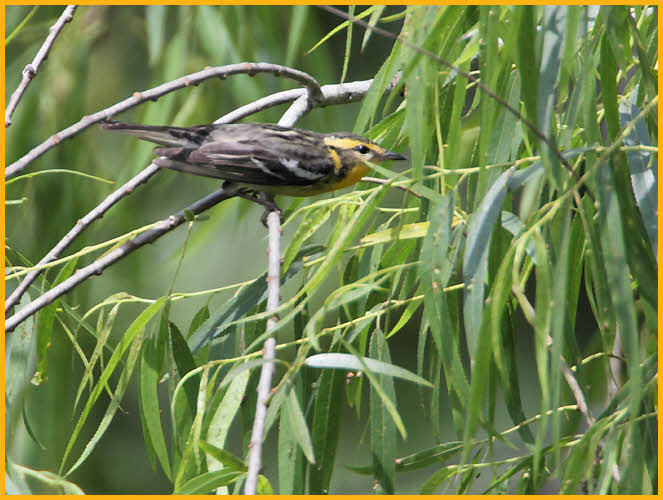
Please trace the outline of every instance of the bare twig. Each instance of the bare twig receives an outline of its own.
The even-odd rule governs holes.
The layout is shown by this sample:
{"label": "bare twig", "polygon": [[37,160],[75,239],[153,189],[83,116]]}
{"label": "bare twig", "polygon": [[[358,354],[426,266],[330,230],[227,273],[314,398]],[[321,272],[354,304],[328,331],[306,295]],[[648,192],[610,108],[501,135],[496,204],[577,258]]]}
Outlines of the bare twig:
{"label": "bare twig", "polygon": [[591,415],[581,388],[577,381],[573,372],[569,367],[564,358],[560,356],[561,366],[562,373],[576,401],[578,409],[585,418],[589,426],[593,425],[594,421]]}
{"label": "bare twig", "polygon": [[198,214],[214,206],[220,202],[235,196],[234,191],[225,190],[221,188],[184,209],[163,220],[159,225],[133,238],[89,265],[76,271],[72,276],[39,297],[24,307],[5,321],[5,331],[10,332],[24,320],[69,291],[88,278],[94,275],[99,275],[108,267],[144,245],[152,242],[176,228],[186,220],[185,215],[186,211]]}
{"label": "bare twig", "polygon": [[291,102],[306,94],[306,89],[293,89],[285,91],[279,92],[265,97],[243,106],[229,113],[214,121],[213,124],[231,123],[239,120],[256,113],[272,107]]}
{"label": "bare twig", "polygon": [[142,92],[136,92],[133,96],[110,107],[83,118],[78,122],[55,134],[15,162],[7,167],[5,171],[5,179],[23,170],[27,165],[64,140],[72,137],[78,133],[94,124],[110,118],[116,114],[127,110],[149,100],[154,100],[175,90],[192,85],[196,85],[211,78],[219,77],[224,79],[230,75],[241,74],[272,73],[277,76],[282,76],[299,82],[308,89],[308,95],[315,104],[323,99],[322,92],[319,85],[315,79],[306,73],[280,65],[265,63],[251,63],[246,62],[236,64],[205,69],[205,70],[190,74]]}
{"label": "bare twig", "polygon": [[[385,179],[366,176],[361,178],[362,182],[374,183],[375,184],[384,185],[388,183],[390,179]],[[400,185],[393,185],[392,187],[398,188],[403,190],[409,193],[418,198],[421,198],[421,196],[410,189],[406,186]]]}
{"label": "bare twig", "polygon": [[[267,410],[266,402],[270,394],[274,369],[276,342],[275,337],[269,337],[264,344],[262,357],[265,362],[262,366],[260,378],[257,389],[258,394],[251,438],[249,448],[249,456],[247,476],[245,487],[245,494],[250,495],[256,494],[257,483],[262,461],[261,456]],[[268,281],[268,294],[266,312],[274,311],[278,308],[280,297],[280,213],[272,211],[268,216],[267,221],[269,230]],[[266,331],[270,332],[278,322],[278,317],[272,316],[267,320]]]}
{"label": "bare twig", "polygon": [[[233,122],[255,113],[275,106],[294,101],[291,107],[283,116],[279,122],[283,126],[292,126],[302,116],[313,108],[309,100],[305,89],[293,89],[273,94],[241,107],[215,121],[214,124]],[[329,84],[321,87],[322,98],[314,104],[318,107],[339,104],[346,104],[361,100],[369,89],[373,81],[372,80],[359,81],[341,84]],[[400,78],[400,72],[392,83],[387,87],[386,92],[390,92],[398,82]]]}
{"label": "bare twig", "polygon": [[22,73],[23,77],[17,88],[11,96],[5,114],[5,127],[10,127],[12,116],[28,86],[31,81],[37,74],[40,66],[46,60],[51,49],[56,39],[62,30],[65,24],[71,21],[77,8],[77,5],[70,5],[65,9],[56,22],[49,30],[50,32],[32,62],[25,67]]}
{"label": "bare twig", "polygon": [[[38,263],[35,267],[39,267],[56,259],[74,240],[87,227],[94,221],[100,218],[115,204],[120,200],[132,192],[135,188],[144,183],[160,169],[156,164],[152,163],[133,178],[111,194],[101,203],[81,219],[79,219],[75,225]],[[21,298],[24,293],[39,275],[43,269],[37,269],[30,272],[26,275],[18,286],[6,300],[5,308],[5,312],[9,311]]]}
{"label": "bare twig", "polygon": [[609,401],[614,398],[623,382],[623,372],[624,363],[620,358],[623,354],[623,349],[619,326],[617,326],[613,346],[611,352],[612,356],[609,361],[607,393],[606,395]]}
{"label": "bare twig", "polygon": [[[362,99],[372,84],[373,80],[331,85],[326,85],[322,87],[322,91],[324,99],[321,104],[325,105],[354,102]],[[311,102],[303,95],[298,98],[284,114],[278,123],[283,126],[291,126],[312,109]],[[400,82],[402,72],[398,72],[392,81],[385,90],[385,94],[391,92],[396,85]]]}

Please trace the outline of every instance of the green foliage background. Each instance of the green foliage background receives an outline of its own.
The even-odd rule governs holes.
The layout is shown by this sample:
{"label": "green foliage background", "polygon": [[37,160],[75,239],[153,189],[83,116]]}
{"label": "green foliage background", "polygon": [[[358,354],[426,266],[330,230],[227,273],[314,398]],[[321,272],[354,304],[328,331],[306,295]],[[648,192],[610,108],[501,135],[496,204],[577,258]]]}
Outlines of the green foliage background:
{"label": "green foliage background", "polygon": [[[322,84],[376,78],[364,102],[313,110],[297,126],[319,131],[354,130],[409,156],[409,163],[376,169],[391,185],[360,184],[353,190],[308,200],[277,199],[284,211],[284,272],[276,386],[271,401],[262,490],[283,493],[457,493],[472,492],[656,493],[657,489],[657,105],[658,9],[642,7],[359,7],[349,10],[429,51],[433,56],[343,23],[337,16],[312,7],[184,6],[120,7],[80,7],[26,93],[6,134],[6,165],[13,162],[53,133],[136,92],[206,67],[254,60],[282,64],[308,72]],[[6,375],[8,473],[19,492],[143,493],[239,491],[252,421],[264,320],[265,233],[258,208],[233,199],[84,283],[6,337],[11,349]],[[40,157],[6,187],[7,274],[38,261],[78,219],[151,161],[151,145],[91,128]],[[177,92],[116,117],[137,123],[187,125],[207,123],[244,104],[293,86],[283,78],[235,76]],[[218,187],[211,180],[162,171],[83,233],[69,254],[164,218]],[[37,50],[62,7],[41,7],[6,45],[6,101],[16,87],[23,67]],[[500,103],[442,63],[438,57],[470,72],[553,141],[569,165]],[[29,299],[100,255],[98,250],[50,271],[29,292]],[[6,7],[6,32],[10,34],[31,11],[28,7]],[[250,121],[277,122],[285,105],[251,116]],[[323,359],[340,370],[315,368],[313,353],[334,353]],[[344,352],[384,362],[348,365]],[[386,98],[381,95],[398,70],[402,84]]]}

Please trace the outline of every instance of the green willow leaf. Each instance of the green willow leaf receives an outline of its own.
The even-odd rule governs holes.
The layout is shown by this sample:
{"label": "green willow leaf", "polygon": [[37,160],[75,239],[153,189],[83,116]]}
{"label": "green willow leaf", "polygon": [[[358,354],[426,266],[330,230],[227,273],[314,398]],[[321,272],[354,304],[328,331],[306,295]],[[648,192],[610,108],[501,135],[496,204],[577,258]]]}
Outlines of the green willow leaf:
{"label": "green willow leaf", "polygon": [[324,369],[338,369],[350,371],[359,371],[366,368],[373,373],[405,380],[429,387],[434,387],[428,381],[409,371],[395,365],[378,360],[364,357],[359,359],[355,356],[350,354],[332,353],[324,353],[311,356],[305,360],[305,364],[310,367]]}

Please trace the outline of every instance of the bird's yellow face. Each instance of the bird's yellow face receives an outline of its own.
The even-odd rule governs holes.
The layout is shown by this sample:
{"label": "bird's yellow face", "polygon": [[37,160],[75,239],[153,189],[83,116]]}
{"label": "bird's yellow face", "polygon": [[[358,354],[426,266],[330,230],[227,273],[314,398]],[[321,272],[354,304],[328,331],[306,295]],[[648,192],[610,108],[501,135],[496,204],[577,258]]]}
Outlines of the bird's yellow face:
{"label": "bird's yellow face", "polygon": [[405,160],[403,156],[386,150],[379,145],[361,137],[357,136],[342,135],[338,136],[329,134],[325,139],[325,143],[329,148],[333,158],[335,153],[339,158],[337,167],[346,165],[366,164],[366,162],[371,162],[378,163],[391,160]]}
{"label": "bird's yellow face", "polygon": [[346,133],[337,135],[331,133],[324,137],[324,141],[334,165],[334,173],[337,179],[324,185],[312,186],[307,190],[309,194],[318,194],[351,186],[355,184],[371,170],[367,162],[378,163],[391,160],[404,160],[403,156],[389,151],[374,143],[362,137]]}

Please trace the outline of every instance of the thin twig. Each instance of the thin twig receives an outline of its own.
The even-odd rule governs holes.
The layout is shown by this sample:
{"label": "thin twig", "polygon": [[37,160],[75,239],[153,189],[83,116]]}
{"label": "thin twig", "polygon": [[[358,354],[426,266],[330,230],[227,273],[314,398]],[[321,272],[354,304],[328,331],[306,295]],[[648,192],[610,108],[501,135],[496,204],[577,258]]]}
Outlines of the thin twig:
{"label": "thin twig", "polygon": [[297,81],[307,88],[312,101],[316,103],[324,99],[319,85],[315,79],[306,73],[280,65],[265,63],[251,63],[245,62],[236,64],[205,69],[182,77],[142,92],[135,92],[133,96],[110,107],[83,118],[78,122],[55,134],[15,162],[7,167],[5,171],[5,179],[23,170],[27,165],[64,140],[68,139],[85,129],[99,122],[109,119],[114,115],[132,108],[149,100],[154,100],[177,89],[198,84],[211,78],[219,77],[223,79],[231,75],[240,74],[247,74],[251,76],[258,73],[270,73]]}
{"label": "thin twig", "polygon": [[561,367],[562,373],[576,401],[578,409],[585,418],[589,426],[593,425],[594,421],[588,408],[582,389],[577,381],[573,372],[569,367],[564,358],[560,355]]}
{"label": "thin twig", "polygon": [[220,202],[235,196],[233,191],[221,189],[199,200],[185,209],[178,212],[165,219],[157,226],[133,238],[89,265],[76,271],[72,276],[39,297],[24,307],[5,321],[5,331],[10,332],[24,320],[69,291],[93,275],[99,275],[108,267],[144,245],[153,242],[182,224],[186,220],[184,212],[189,211],[194,214],[198,214],[214,206]]}
{"label": "thin twig", "polygon": [[[283,126],[291,126],[308,111],[312,109],[305,89],[293,89],[273,94],[241,107],[225,115],[214,122],[215,124],[233,122],[260,111],[289,102],[293,102],[291,108],[284,114],[279,123]],[[362,81],[357,81],[348,83],[323,85],[321,89],[322,98],[314,104],[318,107],[339,104],[345,104],[360,101],[368,91],[373,81],[373,79]],[[385,93],[389,93],[400,80],[400,72],[392,83],[386,88]]]}
{"label": "thin twig", "polygon": [[612,356],[609,361],[608,380],[606,395],[609,401],[616,395],[623,382],[623,372],[624,363],[620,358],[623,354],[623,349],[620,332],[619,325],[616,326],[615,336],[611,353]]}
{"label": "thin twig", "polygon": [[[356,82],[332,85],[326,85],[322,87],[324,98],[323,102],[318,104],[327,105],[341,103],[348,103],[357,101],[362,99],[372,84],[373,80],[368,80]],[[284,114],[278,123],[283,126],[292,126],[300,119],[312,109],[311,103],[304,95],[293,102],[291,106]],[[398,72],[392,80],[385,90],[385,94],[392,91],[400,81],[402,73]]]}
{"label": "thin twig", "polygon": [[[94,221],[100,218],[115,204],[121,199],[129,194],[140,185],[144,183],[160,169],[156,164],[152,163],[133,178],[108,196],[95,208],[77,222],[67,234],[37,263],[35,267],[39,267],[48,263],[58,258],[63,251],[68,248],[77,236]],[[9,311],[14,305],[18,303],[24,293],[39,275],[43,269],[36,269],[28,273],[17,287],[7,299],[5,306],[5,312]]]}
{"label": "thin twig", "polygon": [[[271,391],[276,345],[276,339],[272,336],[266,340],[263,347],[262,356],[264,361],[257,389],[257,400],[252,432],[249,448],[249,455],[247,477],[245,487],[245,494],[250,495],[256,494],[257,484],[262,462],[262,446],[265,428],[267,409],[266,403]],[[280,213],[273,211],[268,216],[267,221],[269,232],[268,280],[266,313],[278,309],[280,298],[280,237],[281,233],[280,222]],[[278,317],[272,316],[267,321],[266,330],[267,334],[273,329],[278,321]]]}
{"label": "thin twig", "polygon": [[5,127],[10,127],[12,116],[28,86],[32,79],[36,76],[41,65],[47,58],[50,51],[56,39],[66,24],[73,20],[73,15],[77,9],[77,5],[71,5],[66,8],[53,26],[49,29],[50,33],[39,50],[32,62],[25,67],[22,73],[23,77],[17,88],[11,96],[5,115]]}
{"label": "thin twig", "polygon": [[307,94],[306,89],[299,88],[280,92],[261,98],[253,102],[240,107],[214,121],[214,124],[232,123],[251,115],[272,107],[291,102]]}
{"label": "thin twig", "polygon": [[[384,185],[390,182],[390,179],[385,179],[373,177],[366,176],[359,179],[363,182],[373,183],[375,184]],[[403,190],[421,199],[421,195],[417,194],[406,186],[402,185],[393,185],[391,186]]]}

